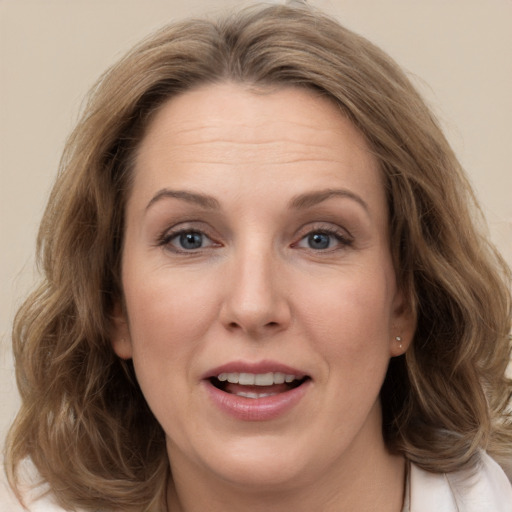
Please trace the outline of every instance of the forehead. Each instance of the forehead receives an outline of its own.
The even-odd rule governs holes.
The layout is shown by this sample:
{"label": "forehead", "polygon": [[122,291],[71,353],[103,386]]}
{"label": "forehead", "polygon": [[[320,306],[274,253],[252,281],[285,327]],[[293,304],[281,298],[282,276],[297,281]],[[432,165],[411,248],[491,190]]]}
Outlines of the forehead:
{"label": "forehead", "polygon": [[223,83],[200,87],[170,99],[156,113],[147,129],[136,156],[135,177],[135,188],[155,188],[160,181],[174,181],[182,179],[194,182],[199,188],[203,180],[224,177],[231,181],[236,180],[240,187],[249,184],[254,185],[255,180],[287,180],[298,189],[317,186],[328,187],[328,182],[346,178],[357,188],[382,189],[380,168],[365,139],[333,101],[315,92],[302,88],[289,87],[259,90],[235,83]]}
{"label": "forehead", "polygon": [[139,154],[143,154],[146,150],[160,142],[172,140],[176,145],[189,145],[189,143],[207,143],[214,140],[218,141],[225,134],[227,143],[266,144],[285,142],[294,143],[296,132],[301,131],[300,135],[309,137],[312,144],[319,142],[336,146],[340,144],[342,135],[345,143],[357,146],[363,151],[368,152],[367,142],[344,115],[339,107],[332,99],[308,89],[296,87],[282,87],[277,89],[249,87],[245,85],[228,82],[203,86],[173,97],[163,104],[152,119],[141,144]]}

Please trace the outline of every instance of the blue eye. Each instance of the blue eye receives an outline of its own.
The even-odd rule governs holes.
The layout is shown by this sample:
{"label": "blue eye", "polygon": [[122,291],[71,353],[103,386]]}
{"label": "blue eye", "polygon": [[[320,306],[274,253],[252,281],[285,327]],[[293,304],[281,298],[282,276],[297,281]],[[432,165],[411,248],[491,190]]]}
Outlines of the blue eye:
{"label": "blue eye", "polygon": [[330,250],[338,248],[342,248],[351,245],[352,241],[338,232],[333,232],[325,230],[320,230],[316,231],[312,231],[305,236],[298,242],[297,246],[302,248],[311,249],[317,251]]}
{"label": "blue eye", "polygon": [[202,233],[196,232],[186,232],[180,234],[176,237],[174,237],[178,239],[180,247],[187,250],[192,250],[201,248],[203,244],[203,237]]}
{"label": "blue eye", "polygon": [[328,234],[322,233],[312,233],[307,236],[307,242],[309,247],[317,250],[326,249],[330,247],[333,236]]}
{"label": "blue eye", "polygon": [[160,245],[165,246],[176,252],[188,252],[195,251],[213,246],[214,242],[206,235],[200,231],[190,230],[184,230],[179,232],[169,233],[161,237]]}

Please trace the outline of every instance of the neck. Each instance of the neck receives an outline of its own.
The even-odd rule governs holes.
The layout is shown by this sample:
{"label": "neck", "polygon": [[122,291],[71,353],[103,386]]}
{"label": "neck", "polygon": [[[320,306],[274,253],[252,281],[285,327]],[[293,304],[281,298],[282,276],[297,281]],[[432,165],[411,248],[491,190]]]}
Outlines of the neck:
{"label": "neck", "polygon": [[290,490],[267,490],[249,491],[225,485],[219,487],[213,492],[202,489],[192,495],[181,486],[177,487],[173,482],[169,487],[167,497],[168,505],[168,512],[202,512],[206,510],[213,512],[224,512],[228,510],[245,510],[251,512],[266,512],[270,509],[274,512],[309,512],[313,510],[321,510],[325,512],[401,512],[403,505],[405,470],[405,463],[402,457],[396,457],[395,463],[391,465],[387,478],[376,480],[362,478],[352,486],[340,482],[335,491],[327,485]]}
{"label": "neck", "polygon": [[[313,510],[321,510],[325,512],[398,512],[402,511],[405,482],[405,459],[401,456],[391,454],[386,448],[380,434],[377,447],[374,443],[369,443],[365,446],[354,446],[330,467],[317,476],[313,470],[308,476],[300,475],[293,481],[279,487],[242,485],[217,478],[212,478],[208,472],[186,462],[174,453],[171,466],[173,477],[168,489],[168,512],[224,512],[228,510],[244,510],[250,512],[266,512],[270,509],[274,512],[309,512]],[[368,442],[368,437],[362,436]]]}

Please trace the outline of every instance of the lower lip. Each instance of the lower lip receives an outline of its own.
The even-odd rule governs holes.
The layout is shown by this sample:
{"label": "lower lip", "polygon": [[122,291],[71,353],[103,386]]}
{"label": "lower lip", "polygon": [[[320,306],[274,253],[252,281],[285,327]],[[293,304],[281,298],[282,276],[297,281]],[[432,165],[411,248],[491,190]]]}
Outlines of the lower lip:
{"label": "lower lip", "polygon": [[310,385],[311,380],[308,380],[296,388],[270,396],[259,398],[247,398],[225,392],[217,388],[209,381],[204,381],[207,390],[212,401],[220,410],[237,419],[245,421],[267,421],[272,420],[284,415],[294,407],[302,399]]}

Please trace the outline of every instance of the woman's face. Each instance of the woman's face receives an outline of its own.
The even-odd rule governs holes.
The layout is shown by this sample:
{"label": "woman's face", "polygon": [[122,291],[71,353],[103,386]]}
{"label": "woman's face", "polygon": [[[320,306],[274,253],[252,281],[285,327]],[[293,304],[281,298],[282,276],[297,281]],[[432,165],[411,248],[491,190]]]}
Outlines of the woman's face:
{"label": "woman's face", "polygon": [[[126,317],[119,306],[112,341],[118,356],[133,359],[138,381],[153,412],[165,432],[175,480],[182,472],[208,479],[247,485],[299,485],[314,481],[329,471],[357,471],[358,464],[384,449],[378,396],[390,358],[404,351],[414,323],[404,312],[390,255],[386,199],[379,168],[364,139],[331,102],[303,89],[285,88],[272,92],[253,92],[237,84],[208,85],[169,100],[156,114],[141,144],[136,159],[133,187],[127,203],[122,272]],[[403,350],[394,337],[402,336]]]}

